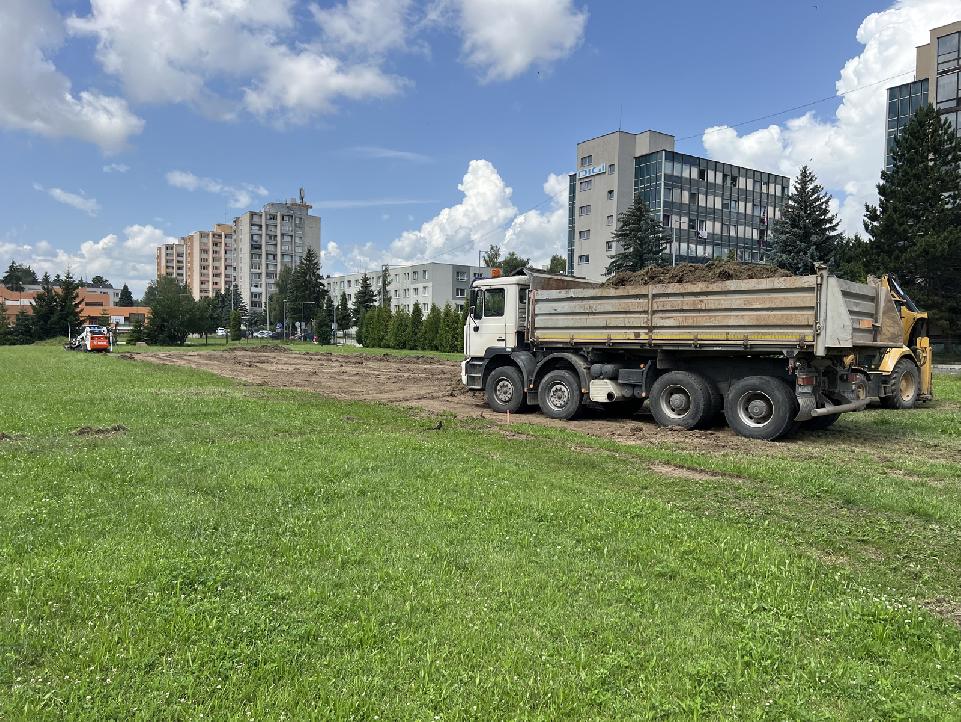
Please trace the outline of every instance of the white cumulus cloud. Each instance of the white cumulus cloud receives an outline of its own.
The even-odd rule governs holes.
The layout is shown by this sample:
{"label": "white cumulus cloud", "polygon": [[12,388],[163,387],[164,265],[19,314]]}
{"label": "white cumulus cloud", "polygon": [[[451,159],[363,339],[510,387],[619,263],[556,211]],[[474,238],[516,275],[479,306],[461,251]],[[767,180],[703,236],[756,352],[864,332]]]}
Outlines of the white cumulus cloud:
{"label": "white cumulus cloud", "polygon": [[30,265],[40,275],[46,272],[52,276],[70,270],[75,277],[89,279],[98,274],[108,278],[116,288],[127,282],[135,295],[141,295],[149,282],[156,278],[155,248],[162,243],[172,242],[176,240],[154,226],[134,224],[124,228],[122,234],[109,233],[98,240],[85,240],[77,250],[67,250],[56,247],[44,239],[34,244],[0,244],[0,254]]}
{"label": "white cumulus cloud", "polygon": [[573,0],[449,0],[454,6],[463,40],[463,52],[467,63],[479,69],[485,81],[510,80],[534,66],[544,67],[569,55],[581,43],[588,18],[587,9],[575,7]]}
{"label": "white cumulus cloud", "polygon": [[53,187],[47,188],[38,183],[33,184],[34,189],[45,193],[58,202],[70,206],[91,216],[96,216],[100,210],[100,206],[96,199],[80,194],[69,192],[57,187]]}
{"label": "white cumulus cloud", "polygon": [[103,166],[102,169],[104,173],[118,173],[122,174],[128,172],[130,168],[128,165],[121,163],[111,163]]}
{"label": "white cumulus cloud", "polygon": [[380,55],[392,50],[405,48],[408,40],[408,33],[410,29],[412,4],[411,0],[348,0],[344,3],[328,8],[323,8],[313,3],[310,8],[315,20],[322,30],[325,43],[341,52]]}
{"label": "white cumulus cloud", "polygon": [[106,95],[91,89],[75,92],[69,79],[57,69],[51,58],[63,43],[63,22],[48,0],[5,0],[0,16],[0,45],[3,49],[3,60],[0,64],[0,127],[25,131],[53,138],[68,137],[94,143],[106,152],[118,151],[126,146],[130,137],[143,131],[144,121],[131,112],[125,99]]}
{"label": "white cumulus cloud", "polygon": [[263,197],[268,195],[267,189],[260,185],[247,183],[233,184],[226,184],[216,179],[198,176],[188,171],[172,170],[165,175],[168,185],[190,191],[201,190],[207,192],[224,196],[232,208],[249,208],[255,197]]}
{"label": "white cumulus cloud", "polygon": [[820,118],[815,111],[742,135],[732,128],[723,126],[708,128],[701,139],[709,155],[720,160],[794,176],[801,165],[807,164],[814,170],[822,184],[837,196],[842,224],[847,233],[860,231],[865,203],[877,202],[876,187],[884,161],[884,136],[886,105],[886,87],[909,81],[913,76],[909,73],[884,82],[895,73],[915,69],[915,47],[928,42],[930,29],[961,18],[961,4],[956,0],[897,0],[890,8],[867,16],[857,31],[857,39],[864,47],[860,54],[846,62],[835,85],[837,94],[846,93],[832,118]]}

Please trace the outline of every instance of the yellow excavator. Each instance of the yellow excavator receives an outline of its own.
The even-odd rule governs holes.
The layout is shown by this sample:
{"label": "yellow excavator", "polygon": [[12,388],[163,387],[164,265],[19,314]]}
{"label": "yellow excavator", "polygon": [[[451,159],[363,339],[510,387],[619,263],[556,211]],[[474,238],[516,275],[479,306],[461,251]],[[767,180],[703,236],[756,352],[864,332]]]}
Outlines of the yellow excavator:
{"label": "yellow excavator", "polygon": [[933,359],[928,332],[928,314],[917,307],[892,274],[885,274],[880,279],[880,287],[890,293],[901,317],[904,341],[903,346],[890,348],[881,356],[854,360],[850,371],[857,375],[856,388],[861,398],[877,397],[884,408],[911,409],[919,403],[929,401],[933,398],[932,385],[932,367]]}

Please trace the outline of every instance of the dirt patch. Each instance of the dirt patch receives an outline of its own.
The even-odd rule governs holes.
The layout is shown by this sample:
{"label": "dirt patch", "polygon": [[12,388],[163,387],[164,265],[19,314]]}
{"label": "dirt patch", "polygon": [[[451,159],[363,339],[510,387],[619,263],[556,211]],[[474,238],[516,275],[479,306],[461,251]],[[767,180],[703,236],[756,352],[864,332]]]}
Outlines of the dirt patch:
{"label": "dirt patch", "polygon": [[15,440],[15,437],[2,432],[0,432],[0,442],[8,441],[12,441]]}
{"label": "dirt patch", "polygon": [[253,353],[290,353],[290,347],[280,344],[266,344],[264,345],[252,346],[240,348],[230,348],[226,350],[232,353],[240,352]]}
{"label": "dirt patch", "polygon": [[659,462],[650,464],[648,468],[658,474],[693,480],[710,480],[722,477],[722,475],[703,470],[694,469],[686,467]]}
{"label": "dirt patch", "polygon": [[923,602],[921,606],[936,615],[956,626],[961,627],[961,602],[954,601],[943,597],[937,597],[933,599]]}
{"label": "dirt patch", "polygon": [[655,284],[763,279],[792,276],[790,272],[770,265],[743,263],[727,260],[715,260],[704,264],[683,263],[672,267],[649,267],[637,272],[625,272],[614,274],[604,285],[615,287],[628,286],[643,286]]}
{"label": "dirt patch", "polygon": [[127,427],[121,424],[117,424],[107,427],[96,427],[86,426],[79,428],[72,432],[73,435],[82,437],[89,436],[111,436],[124,433],[128,430]]}

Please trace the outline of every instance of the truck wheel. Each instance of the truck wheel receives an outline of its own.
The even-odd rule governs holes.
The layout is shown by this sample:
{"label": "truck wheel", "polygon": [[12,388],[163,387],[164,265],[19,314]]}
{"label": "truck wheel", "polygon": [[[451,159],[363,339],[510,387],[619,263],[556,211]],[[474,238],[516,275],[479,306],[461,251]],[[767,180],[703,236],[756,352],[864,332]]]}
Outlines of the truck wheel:
{"label": "truck wheel", "polygon": [[500,413],[516,413],[524,404],[525,391],[522,376],[519,370],[513,366],[502,366],[491,372],[485,385],[485,398],[488,405],[493,411]]}
{"label": "truck wheel", "polygon": [[774,377],[756,376],[742,379],[731,386],[725,400],[725,416],[730,427],[739,435],[749,438],[769,441],[778,439],[792,429],[794,419],[798,412],[798,404],[795,395],[786,383]]}
{"label": "truck wheel", "polygon": [[891,394],[880,399],[881,403],[885,408],[906,409],[911,409],[916,406],[919,398],[920,380],[919,370],[914,361],[903,358],[897,362],[891,375]]}
{"label": "truck wheel", "polygon": [[545,375],[538,386],[538,397],[539,405],[543,413],[550,418],[566,420],[572,419],[580,410],[582,398],[579,380],[575,374],[566,370],[554,370]]}
{"label": "truck wheel", "polygon": [[709,419],[712,401],[711,393],[706,381],[696,374],[680,371],[673,371],[660,376],[652,386],[650,397],[651,412],[659,426],[668,427],[675,426],[687,429],[697,428]]}

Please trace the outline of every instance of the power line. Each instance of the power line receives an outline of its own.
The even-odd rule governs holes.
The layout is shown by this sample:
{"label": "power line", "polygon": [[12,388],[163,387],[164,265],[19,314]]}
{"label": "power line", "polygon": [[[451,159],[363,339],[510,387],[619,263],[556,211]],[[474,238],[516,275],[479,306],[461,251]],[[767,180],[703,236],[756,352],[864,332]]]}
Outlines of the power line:
{"label": "power line", "polygon": [[720,126],[687,136],[676,138],[677,141],[692,139],[711,133],[718,132],[731,128],[736,128],[789,113],[852,94],[865,89],[871,88],[915,71],[911,69],[895,74],[872,83],[853,88],[842,93],[838,93],[786,109],[734,124]]}

